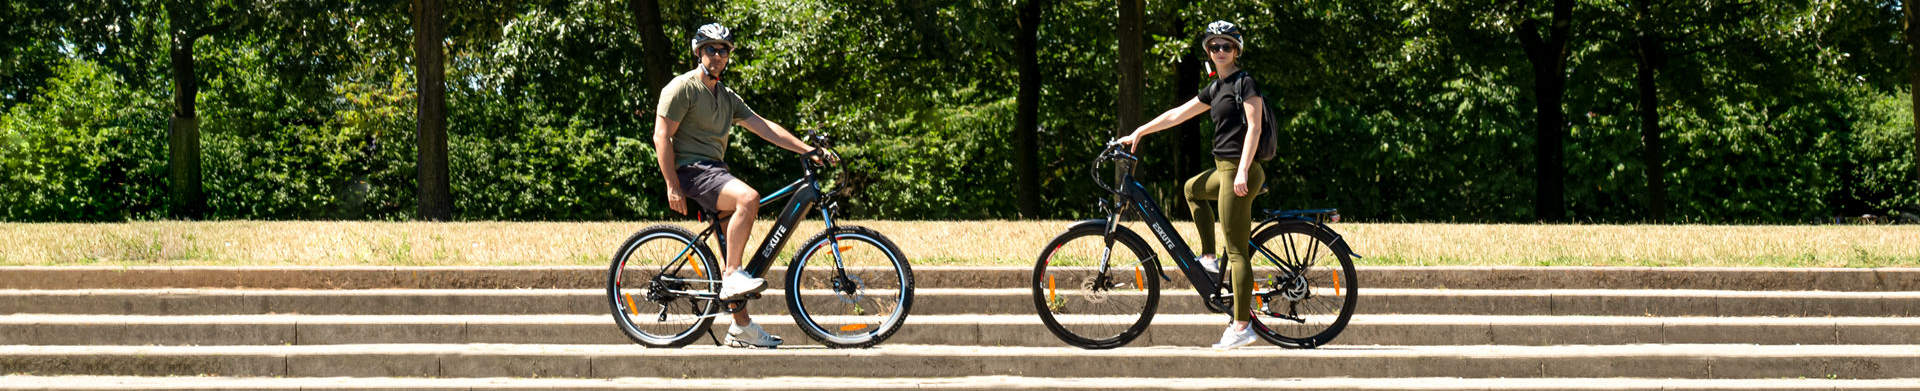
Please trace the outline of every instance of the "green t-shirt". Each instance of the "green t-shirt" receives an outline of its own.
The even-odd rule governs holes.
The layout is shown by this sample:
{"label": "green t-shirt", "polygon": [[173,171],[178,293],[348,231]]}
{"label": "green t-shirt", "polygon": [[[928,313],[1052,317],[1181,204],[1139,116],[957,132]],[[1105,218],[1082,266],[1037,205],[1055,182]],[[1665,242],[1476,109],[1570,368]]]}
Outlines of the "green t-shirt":
{"label": "green t-shirt", "polygon": [[711,91],[701,82],[702,72],[696,69],[676,77],[663,88],[657,110],[658,114],[680,123],[672,142],[677,167],[703,160],[723,161],[730,129],[735,120],[744,120],[756,115],[742,99],[723,83],[717,84]]}

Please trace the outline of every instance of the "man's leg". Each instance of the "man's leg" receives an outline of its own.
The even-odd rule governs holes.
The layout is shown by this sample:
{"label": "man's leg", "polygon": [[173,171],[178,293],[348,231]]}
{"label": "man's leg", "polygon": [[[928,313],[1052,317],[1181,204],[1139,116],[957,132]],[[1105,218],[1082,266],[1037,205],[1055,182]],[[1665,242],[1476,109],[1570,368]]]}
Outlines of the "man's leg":
{"label": "man's leg", "polygon": [[[759,193],[748,185],[737,179],[733,179],[723,186],[716,205],[721,208],[722,215],[731,213],[728,223],[727,249],[722,276],[730,275],[743,268],[742,258],[751,235],[752,226],[757,216]],[[735,324],[746,324],[751,323],[748,313],[744,309],[733,314]]]}
{"label": "man's leg", "polygon": [[723,267],[727,274],[743,268],[742,257],[751,234],[752,225],[757,217],[759,193],[748,185],[737,179],[733,179],[724,185],[718,197],[717,206],[722,215],[730,215],[727,228],[727,251]]}

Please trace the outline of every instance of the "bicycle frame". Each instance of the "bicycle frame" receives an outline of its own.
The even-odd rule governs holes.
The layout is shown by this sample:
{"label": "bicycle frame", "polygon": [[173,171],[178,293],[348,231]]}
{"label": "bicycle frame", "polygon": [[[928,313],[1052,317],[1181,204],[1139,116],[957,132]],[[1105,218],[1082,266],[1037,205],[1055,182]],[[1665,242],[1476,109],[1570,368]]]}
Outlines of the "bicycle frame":
{"label": "bicycle frame", "polygon": [[[808,211],[819,209],[827,230],[837,227],[832,216],[837,207],[821,189],[815,168],[812,164],[803,162],[805,173],[802,177],[757,201],[759,205],[764,206],[783,197],[791,197],[781,211],[776,222],[748,262],[744,264],[742,270],[752,277],[760,278],[770,270],[774,257],[790,238],[794,228],[805,216]],[[698,234],[694,240],[675,257],[676,261],[662,268],[676,274],[691,258],[686,255],[696,250],[693,246],[705,242],[711,234],[719,243],[720,259],[727,257],[726,236],[724,226],[728,220],[716,215],[708,216],[709,226]],[[829,236],[837,272],[844,273],[844,267],[836,237]],[[709,279],[675,278],[682,282],[719,283],[721,276],[716,275]],[[715,299],[716,294],[701,292],[674,292],[700,299]]]}
{"label": "bicycle frame", "polygon": [[[1129,173],[1123,179],[1125,193],[1122,194],[1125,202],[1109,214],[1108,219],[1109,234],[1118,224],[1120,215],[1119,211],[1129,206],[1139,210],[1143,221],[1168,252],[1173,261],[1204,301],[1211,302],[1220,298],[1219,289],[1207,289],[1219,286],[1220,279],[1210,275],[1195,262],[1196,255],[1143,186],[1132,178]],[[1103,259],[1101,273],[1107,266]],[[1163,273],[1162,280],[1172,280]],[[1110,238],[1107,245],[1113,244]]]}
{"label": "bicycle frame", "polygon": [[[1195,262],[1197,257],[1143,185],[1134,179],[1130,167],[1121,171],[1120,183],[1125,183],[1118,193],[1123,199],[1122,204],[1109,210],[1107,218],[1107,232],[1110,236],[1121,219],[1121,214],[1130,204],[1140,212],[1142,220],[1173,259],[1174,263],[1206,302],[1211,303],[1221,297],[1218,289],[1209,289],[1219,285],[1226,274],[1216,277],[1209,274]],[[1314,216],[1336,213],[1332,208],[1307,210],[1265,211],[1269,215],[1248,232],[1255,233],[1271,225],[1295,221],[1308,222],[1332,234],[1335,238],[1330,244],[1328,250],[1337,253],[1345,253],[1356,258],[1361,257],[1349,248],[1342,237],[1326,226],[1324,222]],[[1280,259],[1292,259],[1296,257],[1283,257],[1253,242],[1249,239],[1249,248],[1261,255],[1276,266],[1291,273],[1298,273],[1312,264],[1286,264]],[[1102,259],[1101,273],[1106,272],[1107,260]],[[1132,155],[1121,152],[1123,157],[1129,160],[1135,159]],[[1110,247],[1113,241],[1109,237],[1106,244]],[[1172,280],[1162,273],[1163,280]],[[1249,254],[1250,262],[1256,257]]]}

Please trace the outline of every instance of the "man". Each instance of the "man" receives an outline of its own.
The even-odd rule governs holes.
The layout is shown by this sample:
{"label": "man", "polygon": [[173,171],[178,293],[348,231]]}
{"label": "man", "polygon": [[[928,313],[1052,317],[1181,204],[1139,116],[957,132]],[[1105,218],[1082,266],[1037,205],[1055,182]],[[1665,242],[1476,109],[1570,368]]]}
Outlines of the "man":
{"label": "man", "polygon": [[[717,23],[701,26],[691,39],[691,47],[699,63],[698,67],[673,79],[661,91],[654,136],[657,156],[666,185],[669,205],[676,212],[688,214],[686,200],[690,198],[706,210],[718,211],[721,218],[728,218],[724,271],[720,294],[721,300],[734,300],[766,289],[765,279],[751,277],[742,271],[742,258],[758,209],[759,193],[744,182],[731,176],[723,159],[731,126],[737,124],[782,148],[804,154],[816,149],[793,136],[783,127],[760,117],[721,81],[734,48],[729,29]],[[773,348],[783,343],[781,339],[768,333],[743,310],[735,313],[726,339],[729,346]],[[824,158],[830,161],[835,158],[828,152]]]}

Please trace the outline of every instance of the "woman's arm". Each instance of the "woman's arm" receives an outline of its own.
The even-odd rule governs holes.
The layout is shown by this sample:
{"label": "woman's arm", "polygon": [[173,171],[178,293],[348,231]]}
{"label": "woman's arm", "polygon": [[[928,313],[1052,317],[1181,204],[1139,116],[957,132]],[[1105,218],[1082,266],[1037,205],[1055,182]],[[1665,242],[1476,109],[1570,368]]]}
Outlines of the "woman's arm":
{"label": "woman's arm", "polygon": [[1182,123],[1210,109],[1209,105],[1200,102],[1197,98],[1193,98],[1182,105],[1167,111],[1147,123],[1140,126],[1132,133],[1117,140],[1124,144],[1135,145],[1139,138]]}
{"label": "woman's arm", "polygon": [[1242,197],[1246,196],[1251,192],[1248,188],[1248,171],[1258,151],[1259,146],[1258,142],[1261,138],[1261,132],[1270,130],[1262,129],[1265,105],[1263,97],[1255,96],[1242,102],[1246,118],[1246,131],[1233,185],[1235,194]]}

